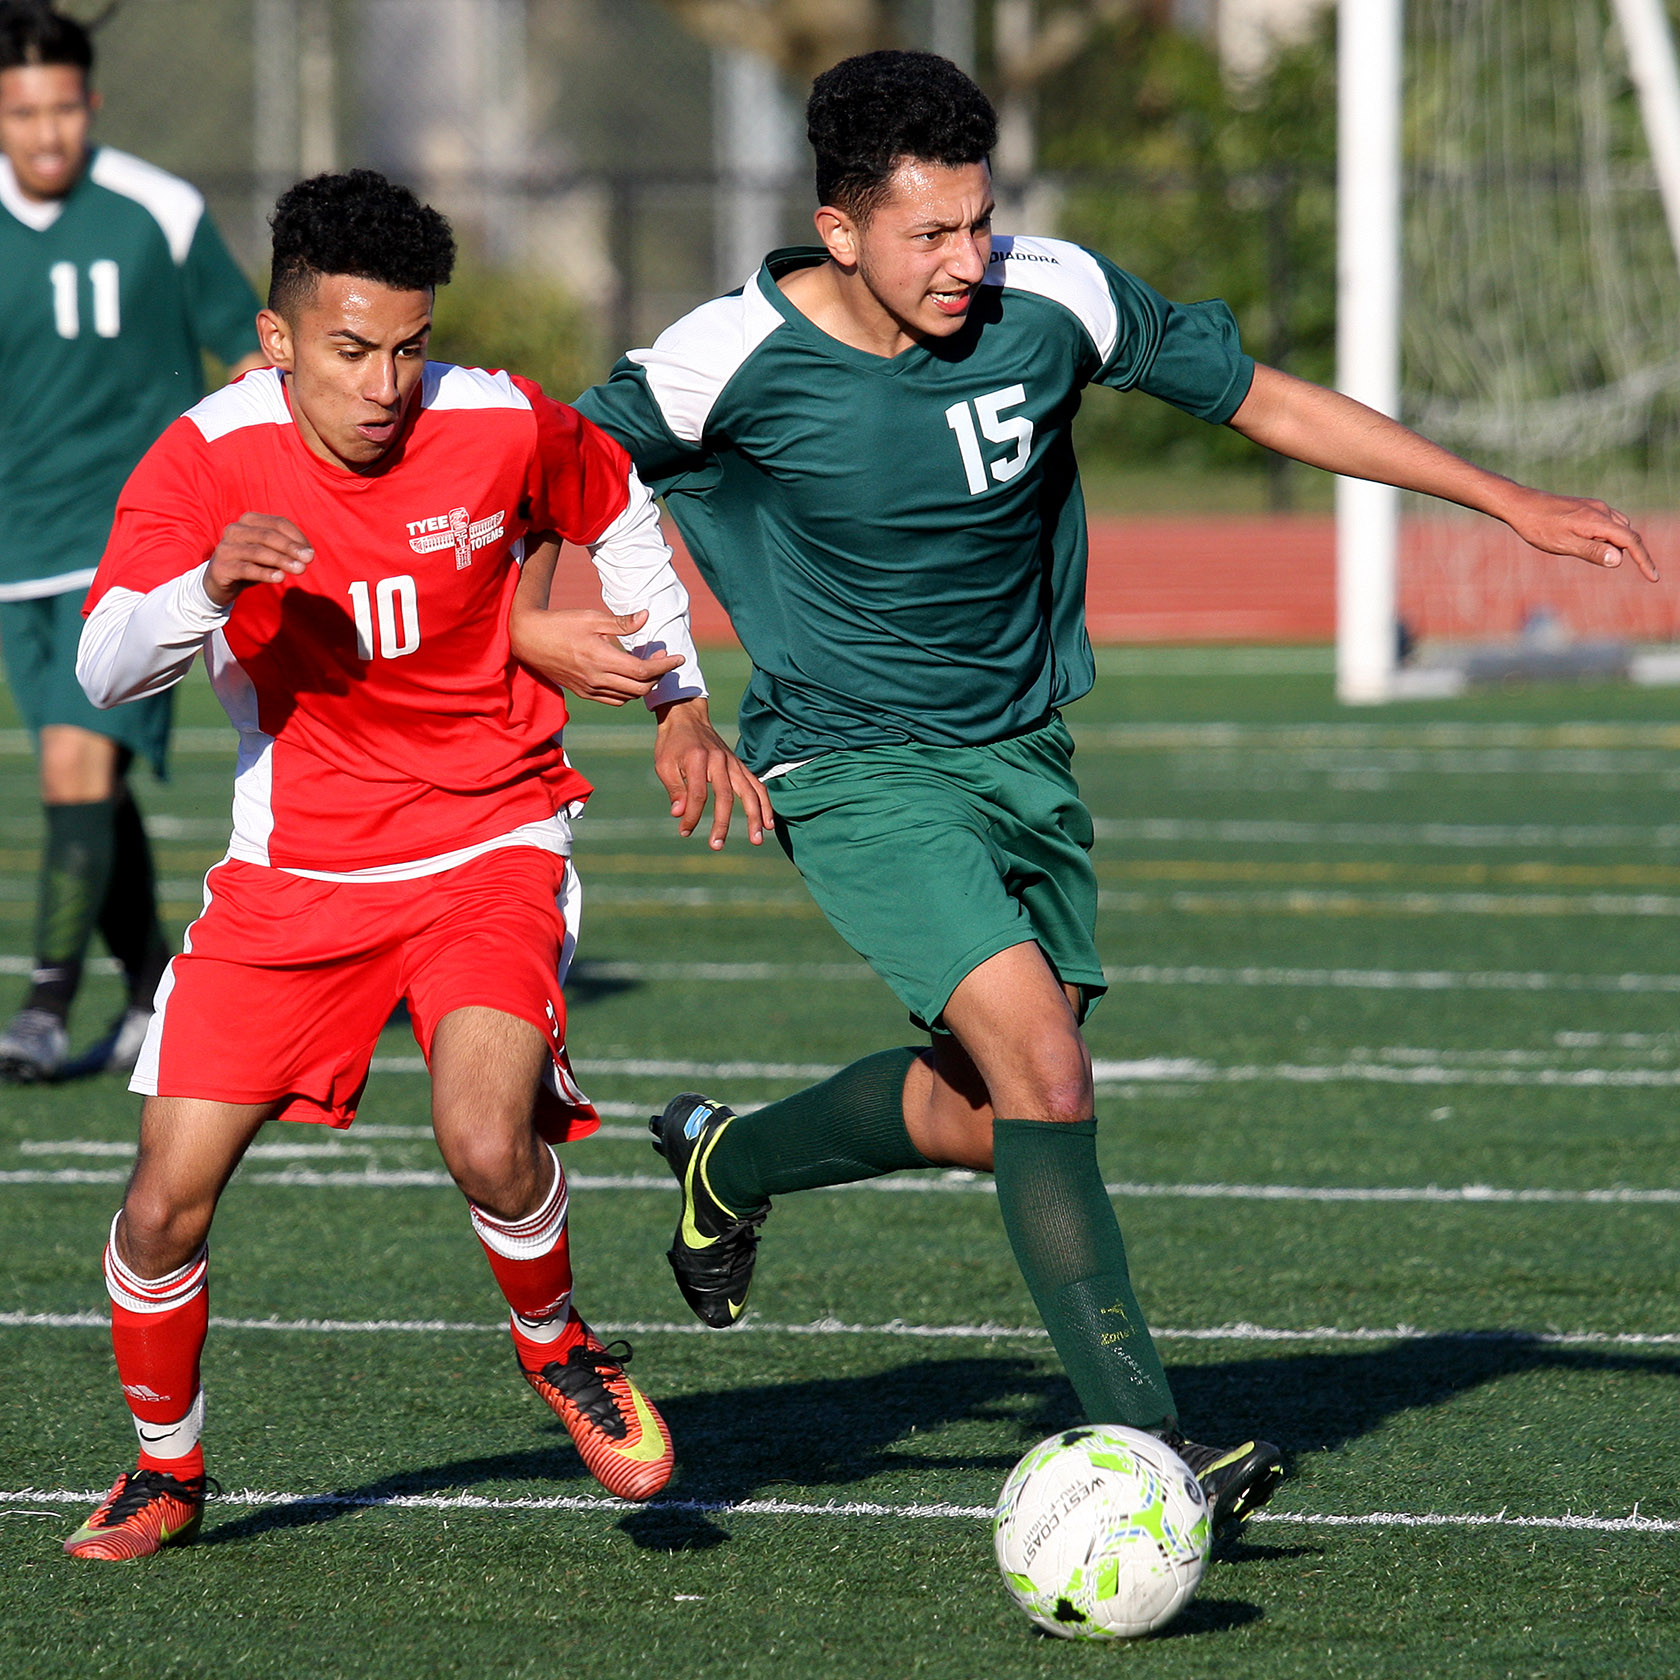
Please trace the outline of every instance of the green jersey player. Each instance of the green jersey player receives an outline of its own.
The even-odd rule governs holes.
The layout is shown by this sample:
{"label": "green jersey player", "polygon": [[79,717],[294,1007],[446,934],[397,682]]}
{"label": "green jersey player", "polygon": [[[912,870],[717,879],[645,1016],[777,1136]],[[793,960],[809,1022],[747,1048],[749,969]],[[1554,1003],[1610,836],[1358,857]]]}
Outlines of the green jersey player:
{"label": "green jersey player", "polygon": [[742,759],[770,785],[778,835],[826,915],[932,1033],[932,1048],[881,1051],[816,1087],[742,1117],[695,1093],[676,1097],[652,1128],[684,1196],[671,1262],[687,1301],[706,1323],[726,1326],[743,1308],[760,1228],[772,1195],[932,1164],[993,1171],[1008,1238],[1087,1417],[1161,1433],[1202,1478],[1223,1529],[1265,1501],[1282,1472],[1279,1449],[1258,1439],[1219,1449],[1184,1440],[1169,1386],[1129,1279],[1125,1250],[1097,1163],[1091,1065],[1079,1024],[1104,987],[1096,946],[1092,824],[1070,773],[1072,743],[1058,714],[1094,680],[1083,618],[1086,531],[1069,427],[1087,384],[1140,390],[1315,465],[1442,495],[1501,517],[1539,547],[1605,564],[1650,560],[1626,520],[1601,504],[1548,496],[1480,471],[1349,399],[1253,364],[1223,303],[1175,304],[1097,255],[1059,240],[994,236],[988,159],[997,128],[985,96],[947,60],[891,51],[848,60],[817,79],[807,113],[817,165],[819,247],[774,253],[741,291],[698,308],[579,401],[584,413],[622,440],[667,505],[752,657],[742,715]]}
{"label": "green jersey player", "polygon": [[67,1016],[78,987],[85,950],[96,924],[125,972],[130,1007],[79,1066],[125,1070],[137,1054],[168,950],[158,922],[150,851],[124,772],[136,755],[163,769],[172,701],[167,693],[99,713],[73,675],[84,596],[104,546],[119,490],[162,429],[203,394],[201,350],[209,350],[237,374],[258,365],[254,299],[191,185],[124,153],[90,145],[92,48],[84,28],[36,1],[0,5],[0,506],[0,636],[11,690],[38,745],[46,822],[32,984],[23,1007],[0,1036],[0,1078],[39,1080],[67,1071]]}

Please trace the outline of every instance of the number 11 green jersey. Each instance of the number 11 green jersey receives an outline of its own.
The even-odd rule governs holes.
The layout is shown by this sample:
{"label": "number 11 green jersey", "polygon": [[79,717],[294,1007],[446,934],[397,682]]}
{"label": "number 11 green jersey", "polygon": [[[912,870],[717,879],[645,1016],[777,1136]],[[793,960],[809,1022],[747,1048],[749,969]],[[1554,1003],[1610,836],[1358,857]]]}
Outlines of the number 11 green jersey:
{"label": "number 11 green jersey", "polygon": [[201,348],[230,365],[257,351],[255,295],[230,257],[195,187],[139,159],[102,146],[64,200],[39,205],[22,197],[8,161],[0,163],[0,601],[36,598],[83,588],[92,580],[123,483],[152,442],[204,393]]}
{"label": "number 11 green jersey", "polygon": [[964,327],[887,359],[848,346],[815,327],[778,289],[780,277],[827,259],[820,247],[774,252],[744,289],[691,311],[647,349],[632,352],[576,406],[626,446],[644,480],[662,496],[701,572],[729,614],[755,666],[740,712],[742,757],[759,773],[838,749],[898,744],[981,745],[1025,732],[1089,689],[1095,671],[1083,620],[1087,533],[1070,428],[1087,383],[1144,391],[1215,424],[1228,420],[1246,395],[1254,372],[1224,303],[1174,304],[1104,258],[1062,240],[999,236]]}

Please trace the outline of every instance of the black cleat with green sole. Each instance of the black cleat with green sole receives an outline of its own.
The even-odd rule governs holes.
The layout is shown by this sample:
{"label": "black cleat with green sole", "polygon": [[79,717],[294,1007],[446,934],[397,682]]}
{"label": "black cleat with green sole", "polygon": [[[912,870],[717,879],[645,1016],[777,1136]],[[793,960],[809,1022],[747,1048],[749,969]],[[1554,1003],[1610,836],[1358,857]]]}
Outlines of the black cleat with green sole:
{"label": "black cleat with green sole", "polygon": [[1233,1448],[1223,1449],[1198,1445],[1174,1431],[1163,1436],[1164,1443],[1184,1459],[1200,1483],[1209,1501],[1213,1533],[1226,1536],[1235,1532],[1252,1512],[1265,1505],[1284,1477],[1282,1450],[1270,1442],[1250,1439]]}
{"label": "black cleat with green sole", "polygon": [[674,1097],[661,1114],[650,1120],[654,1149],[665,1158],[682,1192],[682,1212],[668,1256],[679,1289],[695,1316],[712,1328],[726,1328],[735,1323],[744,1309],[756,1258],[756,1247],[769,1204],[742,1214],[723,1205],[712,1193],[706,1177],[706,1161],[736,1115],[728,1107],[692,1092]]}

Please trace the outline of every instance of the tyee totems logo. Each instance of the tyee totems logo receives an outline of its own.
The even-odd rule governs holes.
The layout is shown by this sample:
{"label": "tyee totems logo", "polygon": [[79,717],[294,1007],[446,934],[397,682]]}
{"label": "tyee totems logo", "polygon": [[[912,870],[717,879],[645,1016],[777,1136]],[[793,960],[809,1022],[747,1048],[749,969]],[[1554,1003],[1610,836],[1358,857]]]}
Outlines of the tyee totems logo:
{"label": "tyee totems logo", "polygon": [[502,540],[506,515],[505,510],[499,510],[485,518],[472,522],[466,507],[456,507],[445,514],[407,523],[409,545],[416,554],[427,554],[454,548],[457,570],[470,566],[473,552]]}

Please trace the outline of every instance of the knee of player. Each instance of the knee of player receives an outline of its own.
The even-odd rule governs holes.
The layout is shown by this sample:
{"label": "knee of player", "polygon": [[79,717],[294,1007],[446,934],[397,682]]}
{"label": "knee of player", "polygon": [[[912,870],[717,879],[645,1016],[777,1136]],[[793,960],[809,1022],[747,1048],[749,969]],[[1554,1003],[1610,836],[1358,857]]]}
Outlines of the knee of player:
{"label": "knee of player", "polygon": [[532,1154],[528,1140],[514,1140],[493,1135],[472,1134],[452,1139],[444,1149],[446,1164],[459,1189],[472,1201],[489,1210],[511,1216],[523,1211],[531,1192]]}
{"label": "knee of player", "polygon": [[179,1267],[192,1257],[207,1239],[214,1205],[172,1195],[166,1187],[132,1188],[124,1203],[122,1218],[117,1227],[118,1252],[124,1263],[142,1277],[160,1276]]}
{"label": "knee of player", "polygon": [[1091,1119],[1094,1109],[1094,1092],[1088,1074],[1080,1073],[1053,1080],[1041,1085],[1041,1118],[1055,1122],[1077,1122]]}

